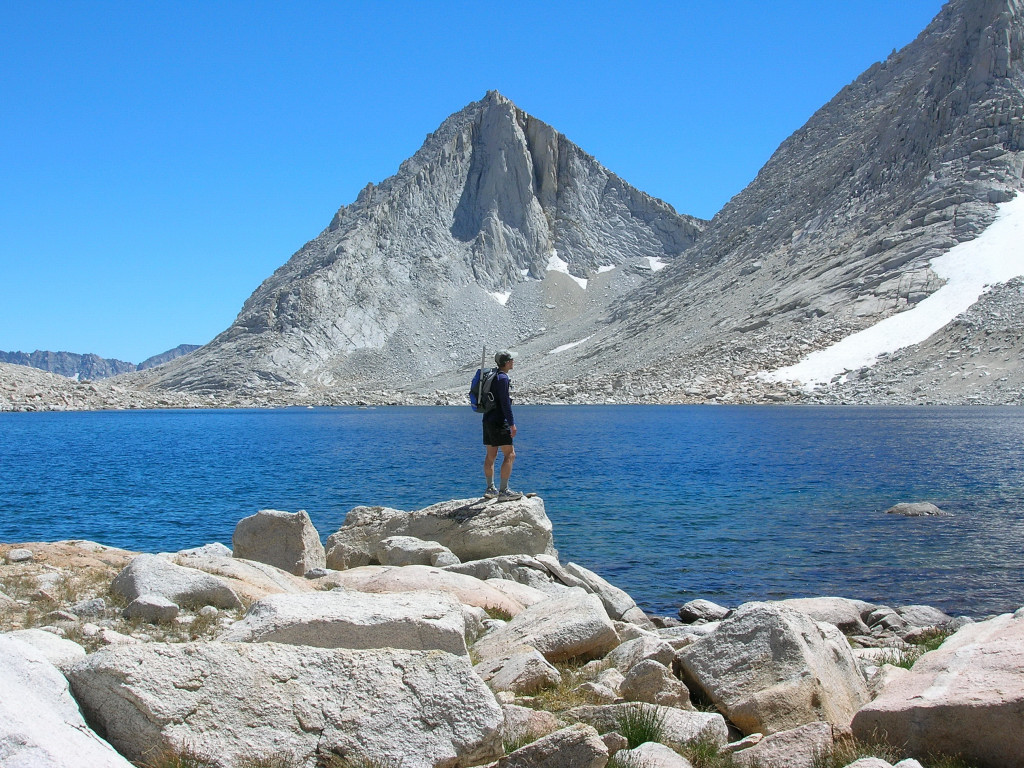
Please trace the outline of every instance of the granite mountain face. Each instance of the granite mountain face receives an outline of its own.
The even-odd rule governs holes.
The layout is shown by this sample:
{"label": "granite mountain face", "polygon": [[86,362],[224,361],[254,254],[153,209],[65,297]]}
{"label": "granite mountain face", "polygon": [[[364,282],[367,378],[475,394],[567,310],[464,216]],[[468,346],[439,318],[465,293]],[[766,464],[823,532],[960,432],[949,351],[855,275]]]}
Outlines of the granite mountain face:
{"label": "granite mountain face", "polygon": [[446,120],[392,178],[364,188],[354,203],[339,210],[327,228],[266,280],[246,302],[232,327],[188,358],[161,368],[153,379],[158,386],[201,392],[231,391],[255,395],[276,390],[347,393],[367,387],[396,388],[479,362],[481,345],[517,347],[530,337],[544,336],[553,348],[572,339],[576,328],[590,328],[607,311],[611,301],[653,277],[656,268],[675,259],[693,244],[706,222],[678,214],[670,207],[625,183],[560,134],[493,91]]}
{"label": "granite mountain face", "polygon": [[[994,219],[997,203],[1008,201],[1021,189],[1024,160],[1024,5],[1018,0],[953,0],[912,43],[871,68],[844,89],[780,146],[752,183],[716,214],[697,246],[666,270],[656,284],[643,287],[616,308],[614,332],[594,340],[592,361],[607,381],[622,380],[622,368],[608,369],[599,361],[628,356],[635,370],[675,391],[692,391],[699,399],[723,395],[758,399],[773,393],[750,374],[776,368],[915,304],[942,285],[928,262],[958,243],[976,237]],[[837,387],[842,400],[960,401],[996,383],[952,381],[949,368],[932,376],[925,370],[946,356],[937,354],[870,379],[873,385],[862,392],[853,384]],[[1003,347],[978,358],[1011,370],[1005,393],[989,392],[994,401],[1020,399],[1020,335],[1006,329],[1021,326],[1024,317],[1004,318],[989,347]],[[1001,288],[1010,314],[1020,305],[1019,288]]]}
{"label": "granite mountain face", "polygon": [[[484,344],[516,349],[518,392],[538,400],[751,401],[802,399],[857,401],[1016,402],[1023,399],[1021,286],[1018,281],[993,289],[973,316],[988,318],[990,333],[971,320],[971,353],[949,363],[951,351],[965,338],[964,319],[892,360],[812,395],[756,377],[916,304],[943,284],[928,263],[958,243],[977,237],[1024,185],[1024,3],[1020,0],[952,0],[914,42],[862,73],[780,146],[752,183],[708,222],[675,213],[670,206],[631,187],[550,127],[494,92],[447,119],[395,176],[367,188],[249,298],[233,325],[204,348],[138,378],[146,385],[201,393],[220,391],[330,403],[389,389],[428,394],[438,388],[458,398]],[[998,367],[1006,376],[971,379],[969,367]]]}

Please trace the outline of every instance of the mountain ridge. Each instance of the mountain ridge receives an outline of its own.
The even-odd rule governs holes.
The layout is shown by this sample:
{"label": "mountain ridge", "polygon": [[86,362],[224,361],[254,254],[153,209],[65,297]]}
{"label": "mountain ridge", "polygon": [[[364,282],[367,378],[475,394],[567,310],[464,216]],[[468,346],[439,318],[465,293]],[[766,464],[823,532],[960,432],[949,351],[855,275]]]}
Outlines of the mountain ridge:
{"label": "mountain ridge", "polygon": [[168,351],[152,356],[137,364],[112,358],[104,358],[92,353],[83,354],[60,351],[35,350],[31,353],[16,351],[0,351],[0,362],[31,367],[72,379],[93,380],[114,377],[129,372],[145,370],[170,361],[197,349],[200,345],[182,344]]}

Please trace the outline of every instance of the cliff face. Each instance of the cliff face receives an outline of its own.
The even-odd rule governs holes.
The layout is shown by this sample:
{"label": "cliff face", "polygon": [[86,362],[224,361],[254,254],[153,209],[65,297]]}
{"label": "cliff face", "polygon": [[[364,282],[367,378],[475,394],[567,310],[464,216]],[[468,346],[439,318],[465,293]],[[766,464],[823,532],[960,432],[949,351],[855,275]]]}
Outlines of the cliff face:
{"label": "cliff face", "polygon": [[[200,391],[228,390],[253,391],[280,384],[297,387],[332,388],[375,384],[392,387],[478,361],[481,344],[513,346],[538,333],[550,335],[552,346],[561,343],[561,330],[605,310],[610,302],[651,274],[649,256],[670,262],[692,245],[704,224],[629,186],[549,126],[524,113],[497,92],[447,118],[393,177],[364,189],[354,203],[339,210],[328,227],[272,275],[247,300],[233,325],[202,350],[161,370],[156,382],[163,386]],[[601,293],[583,287],[600,274]]]}

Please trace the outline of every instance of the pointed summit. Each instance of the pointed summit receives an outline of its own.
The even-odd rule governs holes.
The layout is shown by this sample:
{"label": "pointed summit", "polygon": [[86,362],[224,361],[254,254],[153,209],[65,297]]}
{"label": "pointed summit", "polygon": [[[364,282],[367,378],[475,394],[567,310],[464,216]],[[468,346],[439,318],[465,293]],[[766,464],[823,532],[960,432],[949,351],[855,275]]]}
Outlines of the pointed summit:
{"label": "pointed summit", "polygon": [[[516,346],[522,339],[548,333],[551,348],[576,339],[561,336],[607,307],[607,302],[651,277],[650,258],[668,264],[694,243],[705,222],[676,214],[672,207],[626,184],[550,126],[524,112],[495,90],[448,118],[388,180],[365,187],[351,205],[340,208],[328,227],[265,281],[246,302],[232,327],[190,358],[159,372],[161,385],[203,391],[226,389],[259,392],[270,386],[310,387],[329,391],[369,383],[398,385],[458,368],[478,357],[481,343]],[[603,284],[600,292],[585,289],[594,278]]]}

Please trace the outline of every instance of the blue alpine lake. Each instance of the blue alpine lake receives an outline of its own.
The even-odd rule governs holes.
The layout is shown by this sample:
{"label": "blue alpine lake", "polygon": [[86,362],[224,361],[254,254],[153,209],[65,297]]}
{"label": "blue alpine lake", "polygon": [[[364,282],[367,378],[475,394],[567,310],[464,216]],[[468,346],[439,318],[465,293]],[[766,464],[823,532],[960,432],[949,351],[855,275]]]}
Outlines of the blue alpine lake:
{"label": "blue alpine lake", "polygon": [[[684,602],[699,596],[733,607],[747,600],[836,595],[892,604],[928,603],[952,613],[980,616],[1019,608],[1024,601],[1024,408],[892,408],[760,406],[515,406],[519,428],[513,487],[541,495],[553,524],[560,559],[587,566],[630,593],[646,611],[670,615]],[[7,543],[81,538],[139,551],[172,551],[216,541],[229,544],[237,521],[265,508],[308,512],[324,539],[338,528],[352,507],[368,503],[415,510],[446,499],[477,497],[483,491],[480,423],[467,406],[251,410],[161,411],[0,414],[0,540]],[[910,519],[883,512],[900,501],[931,501],[951,515]]]}

